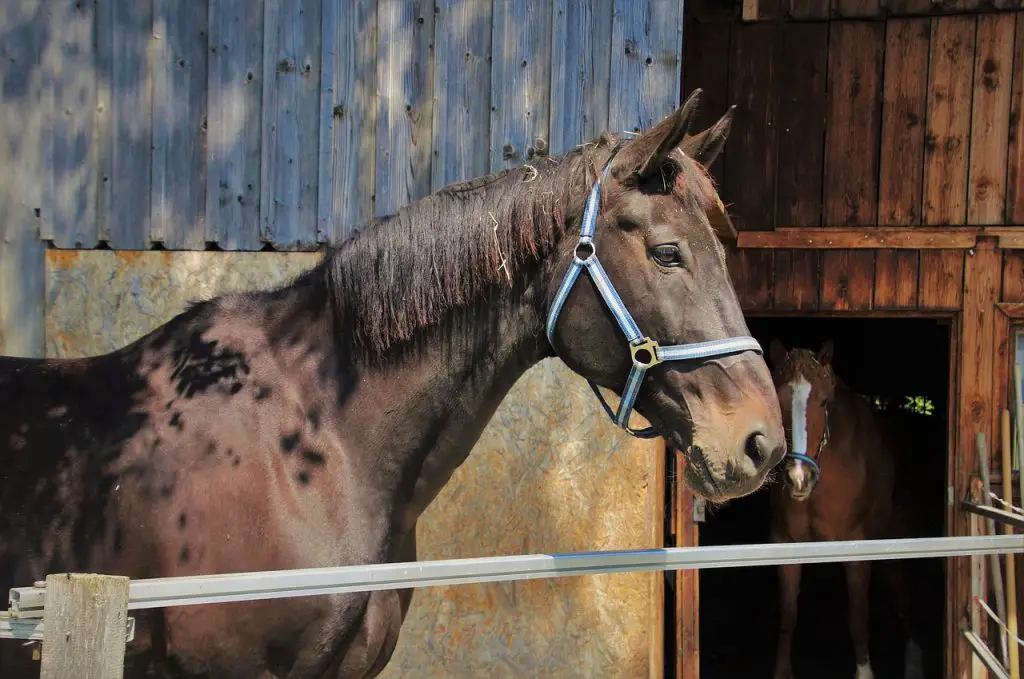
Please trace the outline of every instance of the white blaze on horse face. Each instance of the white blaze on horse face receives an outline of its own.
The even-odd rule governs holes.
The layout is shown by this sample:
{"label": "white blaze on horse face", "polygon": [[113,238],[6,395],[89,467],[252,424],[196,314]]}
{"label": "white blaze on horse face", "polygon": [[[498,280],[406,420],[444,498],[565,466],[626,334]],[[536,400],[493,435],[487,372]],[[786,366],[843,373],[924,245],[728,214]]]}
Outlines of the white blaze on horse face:
{"label": "white blaze on horse face", "polygon": [[797,453],[808,454],[807,438],[808,434],[807,417],[807,406],[812,386],[802,376],[798,376],[792,384],[792,406],[791,410],[792,416],[792,430],[793,451]]}

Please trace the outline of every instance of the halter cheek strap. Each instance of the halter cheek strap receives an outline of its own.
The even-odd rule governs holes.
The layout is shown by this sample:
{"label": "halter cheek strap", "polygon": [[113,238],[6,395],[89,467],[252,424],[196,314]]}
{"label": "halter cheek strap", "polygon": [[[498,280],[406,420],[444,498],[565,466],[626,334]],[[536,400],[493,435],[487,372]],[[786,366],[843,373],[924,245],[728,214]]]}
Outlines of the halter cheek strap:
{"label": "halter cheek strap", "polygon": [[665,361],[697,360],[747,351],[762,353],[762,348],[752,336],[742,336],[689,344],[662,346],[641,332],[598,259],[594,239],[602,182],[610,168],[614,152],[607,162],[587,199],[578,243],[571,263],[550,307],[546,328],[547,337],[553,349],[556,324],[563,307],[574,285],[584,270],[588,273],[627,340],[632,360],[632,364],[617,411],[613,412],[595,384],[588,379],[588,383],[608,416],[621,428],[637,438],[652,438],[660,435],[653,427],[637,430],[630,428],[629,422],[637,396],[647,370]]}

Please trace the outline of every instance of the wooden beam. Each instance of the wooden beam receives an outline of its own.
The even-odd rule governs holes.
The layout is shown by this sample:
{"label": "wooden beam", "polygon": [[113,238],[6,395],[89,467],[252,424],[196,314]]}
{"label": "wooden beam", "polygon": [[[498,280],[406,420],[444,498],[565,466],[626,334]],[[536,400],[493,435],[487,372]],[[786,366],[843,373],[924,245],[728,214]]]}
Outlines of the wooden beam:
{"label": "wooden beam", "polygon": [[47,600],[43,620],[45,633],[40,669],[41,679],[55,679],[69,677],[84,679],[120,679],[123,675],[126,638],[129,581],[127,577],[90,574],[54,574],[46,577]]}
{"label": "wooden beam", "polygon": [[912,249],[916,250],[937,249],[971,249],[975,247],[980,236],[993,236],[998,239],[997,248],[1002,249],[1024,249],[1024,226],[1010,225],[995,227],[972,226],[938,227],[891,227],[869,226],[847,227],[780,227],[773,231],[747,231],[739,233],[737,247],[751,249],[775,249],[779,248],[802,249]]}

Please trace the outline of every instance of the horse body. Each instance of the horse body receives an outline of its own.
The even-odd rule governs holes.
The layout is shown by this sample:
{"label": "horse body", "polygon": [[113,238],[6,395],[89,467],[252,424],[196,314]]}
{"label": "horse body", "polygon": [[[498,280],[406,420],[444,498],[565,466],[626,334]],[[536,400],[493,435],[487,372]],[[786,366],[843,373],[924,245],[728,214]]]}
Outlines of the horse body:
{"label": "horse body", "polygon": [[[805,349],[794,349],[787,353],[777,339],[771,346],[773,370],[784,416],[790,427],[795,461],[787,465],[787,483],[771,487],[771,538],[773,542],[838,541],[903,537],[904,518],[894,513],[895,453],[893,424],[831,370],[832,343],[828,342],[815,354]],[[857,679],[873,678],[868,645],[869,597],[871,562],[848,562],[844,564],[848,598],[848,624],[854,647]],[[801,565],[779,566],[780,604],[780,625],[774,679],[791,679],[792,638],[796,627]],[[920,650],[910,635],[908,598],[899,564],[886,564],[885,572],[895,593],[908,637],[905,677],[916,676],[920,669]]]}
{"label": "horse body", "polygon": [[[130,345],[104,356],[70,360],[0,359],[0,454],[5,462],[0,514],[0,587],[22,586],[53,572],[92,571],[146,578],[415,560],[415,522],[467,456],[506,393],[529,367],[556,354],[583,377],[622,394],[631,356],[594,286],[583,279],[572,289],[550,341],[544,330],[549,304],[573,255],[572,241],[561,236],[579,222],[590,161],[617,156],[596,241],[609,276],[641,326],[673,343],[743,336],[747,331],[715,236],[704,171],[678,147],[709,164],[727,135],[729,116],[700,136],[686,137],[694,100],[649,132],[623,145],[609,137],[564,159],[444,189],[379,222],[327,253],[322,263],[281,289],[230,295],[199,303]],[[399,590],[140,611],[125,677],[152,676],[283,679],[373,677],[392,655],[413,591]],[[645,375],[635,408],[690,460],[686,477],[693,489],[717,500],[753,492],[785,452],[781,418],[766,366],[758,354],[738,352],[681,371],[655,365]],[[0,646],[0,675],[30,676],[38,671],[24,648]]]}

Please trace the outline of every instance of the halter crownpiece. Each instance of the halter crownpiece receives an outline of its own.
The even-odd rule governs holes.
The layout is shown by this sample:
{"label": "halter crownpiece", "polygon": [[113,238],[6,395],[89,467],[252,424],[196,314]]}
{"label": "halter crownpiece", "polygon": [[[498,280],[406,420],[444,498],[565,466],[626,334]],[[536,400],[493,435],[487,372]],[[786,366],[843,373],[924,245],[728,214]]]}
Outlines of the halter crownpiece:
{"label": "halter crownpiece", "polygon": [[599,261],[594,240],[602,182],[608,172],[617,149],[607,161],[587,199],[579,237],[573,258],[551,305],[546,327],[546,334],[554,350],[554,332],[561,310],[581,272],[586,270],[628,341],[632,364],[617,411],[613,412],[592,380],[587,380],[606,413],[620,427],[637,438],[652,438],[659,435],[653,427],[637,430],[630,428],[629,422],[637,396],[647,370],[663,362],[672,361],[697,360],[747,351],[763,354],[761,346],[752,336],[741,336],[684,345],[662,346],[641,332]]}

